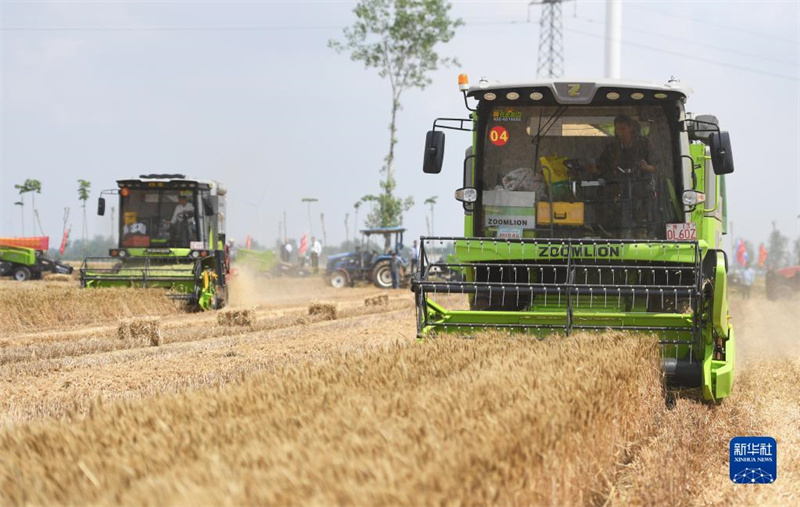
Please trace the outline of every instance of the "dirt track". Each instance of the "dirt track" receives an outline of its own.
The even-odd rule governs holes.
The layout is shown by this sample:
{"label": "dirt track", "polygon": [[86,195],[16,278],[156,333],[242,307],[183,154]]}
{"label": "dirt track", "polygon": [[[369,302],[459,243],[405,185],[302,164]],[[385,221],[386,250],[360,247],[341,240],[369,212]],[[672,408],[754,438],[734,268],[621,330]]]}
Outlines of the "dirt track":
{"label": "dirt track", "polygon": [[[798,301],[771,303],[758,296],[746,302],[734,299],[732,310],[739,349],[738,376],[732,397],[715,407],[685,395],[669,408],[651,391],[632,407],[611,396],[631,376],[598,366],[576,366],[569,349],[531,349],[537,354],[566,354],[561,360],[547,359],[556,391],[539,401],[531,392],[520,390],[514,403],[492,408],[491,398],[544,378],[506,375],[522,367],[547,375],[539,361],[525,367],[526,344],[521,350],[488,344],[478,358],[468,345],[438,355],[405,357],[403,351],[415,343],[411,293],[392,290],[388,307],[364,307],[364,298],[382,293],[373,287],[336,291],[313,279],[294,284],[281,280],[247,287],[240,283],[236,305],[256,308],[256,324],[245,328],[218,326],[213,314],[183,314],[160,309],[163,345],[155,347],[119,342],[115,318],[65,328],[55,321],[42,328],[0,332],[0,454],[10,457],[0,465],[0,503],[188,503],[215,499],[222,503],[363,503],[441,504],[501,502],[636,505],[787,505],[800,503],[800,308]],[[354,398],[339,390],[340,403],[368,407],[394,415],[370,414],[378,427],[357,425],[359,411],[324,409],[327,425],[358,428],[356,442],[340,437],[317,444],[312,434],[290,432],[274,438],[257,422],[313,428],[318,415],[289,411],[280,416],[235,415],[221,427],[249,435],[248,439],[198,431],[171,408],[210,403],[223,407],[234,398],[247,405],[248,396],[271,396],[262,386],[305,392],[306,379],[330,374],[325,365],[338,365],[339,375],[326,381],[350,386],[350,376],[376,375],[374,392],[361,389]],[[554,425],[562,412],[580,423],[586,443],[569,452],[559,468],[578,467],[584,461],[604,464],[591,477],[589,490],[570,490],[555,475],[544,492],[536,476],[519,475],[517,467],[549,473],[541,461],[560,444],[519,428],[533,412],[549,414]],[[737,435],[775,436],[780,448],[778,482],[768,486],[735,486],[728,480],[728,440]],[[156,432],[154,438],[186,438],[175,452],[187,454],[167,470],[154,465],[127,476],[108,460],[136,463],[138,447],[105,427],[110,422],[131,434]],[[407,400],[409,411],[432,404],[420,415],[453,432],[431,442],[440,448],[423,453],[407,443],[423,426],[399,424]],[[344,467],[336,483],[352,487],[321,490],[327,471],[317,468],[316,487],[296,464],[323,458]],[[395,481],[396,477],[440,458],[449,468],[463,463],[460,473],[435,472],[435,481]],[[589,403],[556,404],[558,398],[582,400],[589,394],[575,391],[596,378],[617,377],[619,387],[594,392]],[[306,308],[312,300],[336,301],[339,319],[308,318]],[[607,457],[589,443],[628,425]],[[269,490],[254,485],[280,476],[298,486]],[[385,383],[400,368],[408,368],[408,380],[400,384]],[[193,420],[219,420],[218,415],[190,408]],[[456,421],[443,406],[454,414],[467,404],[476,406]],[[185,427],[162,432],[156,428],[165,421]],[[418,397],[434,389],[445,389],[430,401]],[[380,367],[380,357],[396,357],[399,363]],[[372,455],[373,448],[394,457],[388,462]],[[468,366],[453,367],[459,353],[465,355]],[[230,452],[243,454],[242,460],[221,459]],[[350,469],[345,463],[355,460],[367,467]],[[75,442],[94,442],[86,448],[71,449]],[[483,422],[480,406],[495,415]],[[309,455],[316,444],[324,447],[323,454]],[[537,448],[533,453],[510,451],[518,448]],[[239,425],[238,416],[257,426]],[[381,409],[381,400],[396,400]]]}

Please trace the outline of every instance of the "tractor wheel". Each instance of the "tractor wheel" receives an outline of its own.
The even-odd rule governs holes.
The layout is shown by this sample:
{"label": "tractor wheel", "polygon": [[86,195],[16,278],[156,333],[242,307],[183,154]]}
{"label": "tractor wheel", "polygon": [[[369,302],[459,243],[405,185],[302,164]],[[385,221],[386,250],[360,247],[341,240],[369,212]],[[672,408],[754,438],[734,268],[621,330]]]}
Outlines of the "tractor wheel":
{"label": "tractor wheel", "polygon": [[386,289],[392,289],[392,280],[390,262],[388,261],[382,261],[375,266],[372,271],[371,276],[373,282],[376,287]]}
{"label": "tractor wheel", "polygon": [[28,268],[24,267],[18,267],[14,272],[14,280],[21,282],[31,279],[31,272]]}
{"label": "tractor wheel", "polygon": [[337,288],[342,288],[350,284],[349,283],[348,277],[346,272],[342,270],[337,270],[330,276],[330,283],[332,287]]}

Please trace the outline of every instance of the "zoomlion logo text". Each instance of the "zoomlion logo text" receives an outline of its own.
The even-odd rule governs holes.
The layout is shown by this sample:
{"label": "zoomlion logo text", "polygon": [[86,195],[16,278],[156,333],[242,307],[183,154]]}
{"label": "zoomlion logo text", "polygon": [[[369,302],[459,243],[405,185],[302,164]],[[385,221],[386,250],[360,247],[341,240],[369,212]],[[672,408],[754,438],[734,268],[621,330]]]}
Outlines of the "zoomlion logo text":
{"label": "zoomlion logo text", "polygon": [[500,109],[495,109],[493,112],[493,121],[498,122],[521,122],[523,118],[522,112],[513,108],[502,108]]}
{"label": "zoomlion logo text", "polygon": [[487,226],[526,226],[529,224],[529,220],[524,218],[487,218]]}
{"label": "zoomlion logo text", "polygon": [[538,257],[567,257],[571,255],[573,257],[619,257],[621,254],[621,246],[615,246],[575,245],[577,246],[560,245],[562,246],[538,246]]}

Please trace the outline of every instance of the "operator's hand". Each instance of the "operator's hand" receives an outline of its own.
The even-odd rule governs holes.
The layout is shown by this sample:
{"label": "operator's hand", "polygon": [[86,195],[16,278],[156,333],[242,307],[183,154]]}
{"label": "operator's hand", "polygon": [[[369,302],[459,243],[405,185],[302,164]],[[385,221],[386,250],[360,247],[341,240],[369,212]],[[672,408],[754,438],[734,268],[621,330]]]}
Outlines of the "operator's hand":
{"label": "operator's hand", "polygon": [[649,164],[644,160],[640,160],[638,164],[638,168],[644,171],[651,173],[655,172],[655,167]]}

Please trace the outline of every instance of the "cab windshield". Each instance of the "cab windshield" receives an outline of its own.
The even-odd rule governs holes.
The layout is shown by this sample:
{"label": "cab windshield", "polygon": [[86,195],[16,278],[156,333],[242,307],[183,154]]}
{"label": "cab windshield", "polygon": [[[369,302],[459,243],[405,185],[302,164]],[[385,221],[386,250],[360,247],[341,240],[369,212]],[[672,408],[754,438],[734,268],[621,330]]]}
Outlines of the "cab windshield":
{"label": "cab windshield", "polygon": [[122,230],[120,246],[125,247],[144,247],[189,248],[191,243],[199,240],[199,233],[194,192],[190,190],[148,189],[136,189],[122,188],[121,207]]}
{"label": "cab windshield", "polygon": [[666,232],[666,224],[677,221],[682,212],[677,197],[681,192],[680,166],[674,160],[676,138],[662,106],[550,106],[546,107],[493,105],[482,132],[483,146],[482,173],[477,182],[481,190],[480,236],[513,238],[518,237],[664,239]]}

